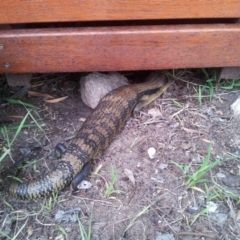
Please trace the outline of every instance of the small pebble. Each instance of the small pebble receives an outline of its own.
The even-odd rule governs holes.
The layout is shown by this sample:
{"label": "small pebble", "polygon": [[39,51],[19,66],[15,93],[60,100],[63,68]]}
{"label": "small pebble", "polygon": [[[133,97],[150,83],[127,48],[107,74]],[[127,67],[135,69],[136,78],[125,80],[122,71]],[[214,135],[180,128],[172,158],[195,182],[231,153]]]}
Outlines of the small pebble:
{"label": "small pebble", "polygon": [[220,172],[215,175],[220,179],[223,178],[226,178],[226,175]]}
{"label": "small pebble", "polygon": [[152,116],[153,117],[157,117],[161,115],[160,110],[156,108],[153,108],[148,110],[148,114]]}
{"label": "small pebble", "polygon": [[174,240],[174,235],[170,233],[168,233],[156,232],[155,240]]}
{"label": "small pebble", "polygon": [[85,180],[84,180],[76,187],[79,189],[88,189],[92,187],[92,184],[89,182]]}
{"label": "small pebble", "polygon": [[207,201],[207,205],[208,211],[213,213],[217,210],[218,206],[218,205],[211,201],[209,201],[208,203]]}
{"label": "small pebble", "polygon": [[198,212],[199,208],[196,206],[188,206],[186,209],[186,211],[190,214],[194,214]]}
{"label": "small pebble", "polygon": [[162,163],[159,165],[159,167],[162,171],[163,170],[167,168],[168,166],[168,164]]}
{"label": "small pebble", "polygon": [[148,154],[151,160],[152,159],[154,158],[156,153],[156,149],[152,147],[151,146],[148,150]]}

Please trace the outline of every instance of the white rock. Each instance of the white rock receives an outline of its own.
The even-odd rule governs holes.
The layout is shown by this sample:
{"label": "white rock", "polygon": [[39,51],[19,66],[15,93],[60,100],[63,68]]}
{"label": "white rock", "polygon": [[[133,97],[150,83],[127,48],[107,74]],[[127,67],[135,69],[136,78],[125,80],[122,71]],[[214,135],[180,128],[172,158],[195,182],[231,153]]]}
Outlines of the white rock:
{"label": "white rock", "polygon": [[235,219],[238,221],[240,221],[240,209],[236,214]]}
{"label": "white rock", "polygon": [[231,109],[233,110],[235,116],[236,116],[240,115],[240,98],[239,98],[231,105]]}
{"label": "white rock", "polygon": [[156,149],[154,147],[150,147],[148,150],[148,154],[151,160],[152,159],[154,158],[156,153]]}

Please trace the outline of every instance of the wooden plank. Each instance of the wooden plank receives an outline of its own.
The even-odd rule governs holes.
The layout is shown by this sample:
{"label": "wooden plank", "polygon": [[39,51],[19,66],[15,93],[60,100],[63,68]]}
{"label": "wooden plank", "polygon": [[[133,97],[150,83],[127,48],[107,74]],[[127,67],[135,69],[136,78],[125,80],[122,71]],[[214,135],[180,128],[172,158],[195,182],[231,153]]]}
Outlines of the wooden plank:
{"label": "wooden plank", "polygon": [[202,18],[240,18],[240,0],[194,0],[196,1],[188,0],[150,0],[152,1],[146,0],[123,0],[119,1],[109,0],[103,0],[99,1],[93,0],[50,0],[36,0],[32,1],[26,0],[7,0],[3,1],[0,1],[0,24],[15,23],[54,22],[79,21],[95,21],[118,20],[130,20],[163,19],[184,19],[193,18],[197,19]]}
{"label": "wooden plank", "polygon": [[32,72],[64,72],[87,71],[139,70],[205,67],[240,66],[240,24],[215,24],[213,25],[188,25],[154,26],[122,27],[77,28],[17,30],[2,30],[0,34],[0,73],[13,72],[17,73]]}

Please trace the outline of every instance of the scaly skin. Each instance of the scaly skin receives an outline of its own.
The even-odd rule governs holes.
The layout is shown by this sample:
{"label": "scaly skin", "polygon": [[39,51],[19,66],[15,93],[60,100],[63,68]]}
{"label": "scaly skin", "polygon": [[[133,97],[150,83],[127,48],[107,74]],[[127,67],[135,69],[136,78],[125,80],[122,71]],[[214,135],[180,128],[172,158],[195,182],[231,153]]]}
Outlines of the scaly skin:
{"label": "scaly skin", "polygon": [[85,121],[76,136],[63,155],[56,168],[39,179],[34,180],[34,181],[22,182],[17,181],[9,177],[4,180],[5,190],[11,195],[17,198],[24,199],[35,199],[47,196],[62,189],[66,186],[69,185],[74,178],[82,169],[85,163],[93,159],[105,149],[109,146],[113,139],[123,128],[126,121],[133,111],[139,111],[142,107],[147,105],[161,95],[168,88],[168,83],[163,74],[153,73],[145,83],[124,86],[114,90],[101,99],[98,105],[90,116]]}

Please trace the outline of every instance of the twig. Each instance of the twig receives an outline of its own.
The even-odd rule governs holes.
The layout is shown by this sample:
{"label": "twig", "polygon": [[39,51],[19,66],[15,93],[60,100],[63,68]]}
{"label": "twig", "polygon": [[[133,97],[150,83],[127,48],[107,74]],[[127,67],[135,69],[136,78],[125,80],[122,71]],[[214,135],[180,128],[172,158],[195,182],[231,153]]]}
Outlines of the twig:
{"label": "twig", "polygon": [[202,233],[195,233],[191,232],[193,233],[187,232],[180,232],[176,234],[176,238],[177,240],[179,236],[182,235],[190,235],[199,236],[206,237],[210,238],[217,239],[217,236],[213,235],[210,235]]}

